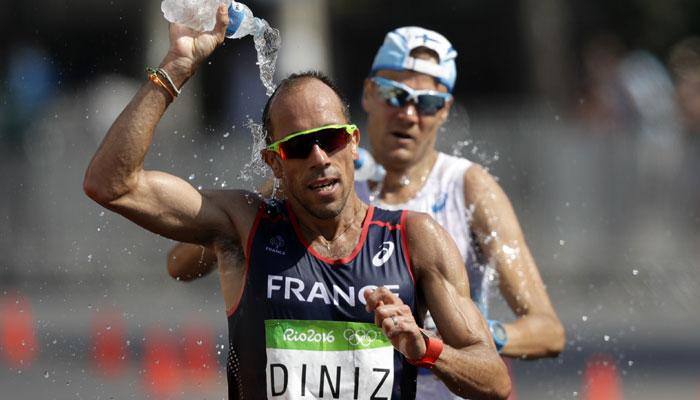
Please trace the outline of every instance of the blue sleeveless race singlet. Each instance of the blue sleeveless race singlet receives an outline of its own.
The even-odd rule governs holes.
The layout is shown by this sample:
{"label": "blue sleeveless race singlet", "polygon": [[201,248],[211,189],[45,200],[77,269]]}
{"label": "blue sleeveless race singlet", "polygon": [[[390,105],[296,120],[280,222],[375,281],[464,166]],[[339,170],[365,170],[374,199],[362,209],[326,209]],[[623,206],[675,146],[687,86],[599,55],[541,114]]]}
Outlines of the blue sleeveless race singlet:
{"label": "blue sleeveless race singlet", "polygon": [[333,260],[322,257],[305,241],[294,215],[286,203],[273,201],[260,207],[249,236],[246,254],[247,265],[244,288],[240,300],[229,312],[229,354],[227,366],[230,399],[415,399],[416,370],[392,346],[379,327],[374,324],[374,314],[365,310],[364,291],[383,285],[396,294],[415,312],[415,287],[406,244],[404,212],[383,210],[370,206],[365,217],[359,242],[351,254],[343,259]]}

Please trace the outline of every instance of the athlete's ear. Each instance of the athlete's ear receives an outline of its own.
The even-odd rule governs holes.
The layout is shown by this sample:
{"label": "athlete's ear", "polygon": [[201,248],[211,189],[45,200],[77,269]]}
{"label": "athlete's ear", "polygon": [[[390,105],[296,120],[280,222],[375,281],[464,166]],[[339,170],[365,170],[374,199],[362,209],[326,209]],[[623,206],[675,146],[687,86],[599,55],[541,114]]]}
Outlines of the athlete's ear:
{"label": "athlete's ear", "polygon": [[283,171],[281,163],[281,159],[278,153],[272,151],[267,149],[261,149],[261,156],[266,164],[272,169],[275,178],[281,179],[283,175]]}
{"label": "athlete's ear", "polygon": [[368,78],[367,77],[364,81],[362,97],[361,98],[361,103],[363,108],[365,112],[369,112],[370,110],[370,106],[369,102],[370,100],[369,96],[371,95],[373,89],[372,85],[372,81]]}
{"label": "athlete's ear", "polygon": [[351,142],[351,149],[353,157],[353,160],[357,160],[359,157],[358,149],[360,141],[361,134],[359,128],[353,132]]}
{"label": "athlete's ear", "polygon": [[447,101],[444,107],[439,111],[437,115],[440,120],[441,125],[445,122],[449,115],[452,106],[454,102],[454,97],[453,97],[448,101]]}

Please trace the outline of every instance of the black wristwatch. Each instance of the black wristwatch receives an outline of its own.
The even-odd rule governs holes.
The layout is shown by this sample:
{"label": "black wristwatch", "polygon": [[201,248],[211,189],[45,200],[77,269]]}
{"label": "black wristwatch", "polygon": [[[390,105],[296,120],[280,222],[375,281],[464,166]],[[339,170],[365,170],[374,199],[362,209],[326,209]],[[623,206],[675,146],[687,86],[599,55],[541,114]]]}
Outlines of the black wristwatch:
{"label": "black wristwatch", "polygon": [[488,325],[498,352],[499,354],[508,341],[507,333],[502,323],[496,320],[488,320]]}

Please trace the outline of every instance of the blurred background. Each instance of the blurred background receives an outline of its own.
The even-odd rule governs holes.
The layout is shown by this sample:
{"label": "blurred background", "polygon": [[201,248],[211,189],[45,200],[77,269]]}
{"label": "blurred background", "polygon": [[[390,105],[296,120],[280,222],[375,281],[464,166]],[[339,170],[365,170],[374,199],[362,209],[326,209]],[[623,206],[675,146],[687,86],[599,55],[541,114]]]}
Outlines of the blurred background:
{"label": "blurred background", "polygon": [[[365,119],[359,104],[362,81],[386,32],[401,25],[420,25],[444,33],[459,52],[455,107],[439,138],[439,149],[483,164],[498,178],[513,203],[552,300],[567,329],[567,350],[554,360],[512,362],[517,399],[700,399],[700,274],[697,261],[700,254],[700,3],[696,0],[566,1],[562,0],[476,1],[250,0],[251,10],[281,30],[282,42],[277,77],[312,67],[329,73],[350,98],[354,120],[362,127]],[[145,66],[157,66],[167,49],[167,23],[160,12],[160,0],[10,2],[2,0],[0,21],[0,279],[0,397],[4,399],[225,398],[226,317],[216,275],[186,284],[168,277],[164,259],[173,242],[153,235],[89,201],[82,191],[82,174],[109,125],[145,80]],[[267,96],[258,76],[252,39],[228,40],[188,83],[160,125],[146,167],[168,170],[202,187],[254,187],[266,173],[251,158],[252,134]],[[505,320],[513,317],[501,300],[495,296],[492,316]]]}

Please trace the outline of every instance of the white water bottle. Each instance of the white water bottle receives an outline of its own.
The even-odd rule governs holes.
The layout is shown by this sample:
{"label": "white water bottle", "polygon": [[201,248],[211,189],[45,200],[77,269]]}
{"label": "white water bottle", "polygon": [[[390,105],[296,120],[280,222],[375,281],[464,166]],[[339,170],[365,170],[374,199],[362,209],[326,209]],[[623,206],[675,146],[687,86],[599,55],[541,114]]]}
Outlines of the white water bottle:
{"label": "white water bottle", "polygon": [[354,161],[355,171],[354,176],[356,181],[368,181],[382,182],[386,173],[385,169],[373,159],[372,155],[368,151],[363,148],[358,148],[358,159]]}
{"label": "white water bottle", "polygon": [[228,9],[229,21],[225,34],[227,38],[236,39],[243,37],[247,35],[257,36],[264,32],[266,23],[262,20],[260,18],[254,17],[252,11],[243,3],[232,1]]}
{"label": "white water bottle", "polygon": [[216,21],[216,15],[219,5],[230,2],[228,9],[229,21],[226,32],[226,37],[235,39],[250,35],[262,34],[265,28],[264,20],[254,17],[250,9],[245,5],[234,0],[162,0],[161,9],[166,19],[171,22],[182,24],[196,31],[209,31],[214,28]]}

